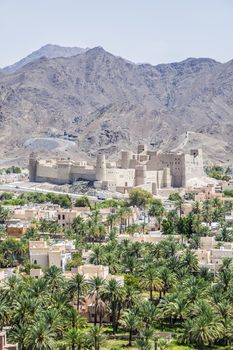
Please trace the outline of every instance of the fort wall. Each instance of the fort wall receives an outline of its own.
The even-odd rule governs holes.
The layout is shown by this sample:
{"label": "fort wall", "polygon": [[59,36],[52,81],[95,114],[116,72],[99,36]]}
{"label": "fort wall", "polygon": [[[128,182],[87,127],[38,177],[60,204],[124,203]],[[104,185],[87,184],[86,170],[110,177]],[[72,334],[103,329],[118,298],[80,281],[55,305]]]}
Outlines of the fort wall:
{"label": "fort wall", "polygon": [[106,162],[105,155],[99,154],[97,156],[96,164],[90,164],[85,161],[75,162],[68,160],[61,159],[57,160],[44,160],[38,159],[32,154],[29,159],[30,181],[49,182],[60,184],[70,183],[81,179],[95,182],[98,187],[109,189],[114,191],[117,187],[125,189],[137,186],[150,188],[152,192],[157,192],[162,189],[174,187],[178,188],[187,186],[188,183],[192,178],[204,176],[203,166],[202,151],[201,149],[190,150],[190,154],[185,154],[181,152],[172,152],[148,151],[146,145],[140,145],[136,154],[130,151],[122,151],[120,160],[116,162]]}

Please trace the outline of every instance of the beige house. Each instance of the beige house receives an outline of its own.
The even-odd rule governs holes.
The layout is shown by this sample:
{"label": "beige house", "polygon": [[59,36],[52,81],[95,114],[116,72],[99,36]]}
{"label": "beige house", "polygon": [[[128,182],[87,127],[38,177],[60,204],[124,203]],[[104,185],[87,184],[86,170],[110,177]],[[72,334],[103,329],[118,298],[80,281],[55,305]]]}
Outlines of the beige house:
{"label": "beige house", "polygon": [[65,228],[70,228],[75,218],[79,216],[83,218],[84,219],[88,218],[90,214],[90,209],[85,207],[86,208],[75,208],[75,207],[71,209],[64,209],[60,208],[57,212],[57,220],[60,225]]}
{"label": "beige house", "polygon": [[30,241],[29,244],[29,250],[30,260],[32,264],[39,265],[42,269],[46,269],[54,265],[55,266],[59,268],[63,271],[65,271],[65,267],[68,262],[71,258],[71,252],[67,252],[66,250],[66,246],[65,244],[59,245],[51,245],[51,246],[45,241]]}
{"label": "beige house", "polygon": [[0,331],[0,350],[18,350],[18,345],[16,344],[12,345],[14,344],[7,344],[6,336],[6,332],[4,331]]}
{"label": "beige house", "polygon": [[211,237],[208,236],[204,237],[200,237],[200,248],[204,250],[209,250],[215,247],[217,243],[216,242],[215,237]]}
{"label": "beige house", "polygon": [[16,273],[16,268],[1,268],[0,271],[0,284],[10,277]]}
{"label": "beige house", "polygon": [[68,272],[66,277],[68,277],[71,275],[78,273],[84,275],[86,279],[89,279],[93,277],[100,277],[106,280],[114,279],[120,283],[120,285],[124,286],[124,276],[113,275],[109,273],[109,267],[107,266],[101,265],[86,264],[79,266],[76,268],[72,268],[70,273]]}
{"label": "beige house", "polygon": [[39,220],[43,219],[48,220],[54,221],[57,220],[57,209],[53,208],[47,208],[42,206],[39,206],[35,207],[22,207],[13,209],[12,218],[26,221]]}
{"label": "beige house", "polygon": [[40,278],[44,276],[43,270],[40,268],[34,268],[30,269],[30,276],[34,278]]}
{"label": "beige house", "polygon": [[[168,238],[172,236],[164,235],[163,235],[161,231],[152,231],[147,234],[134,233],[133,235],[126,234],[122,234],[117,237],[118,242],[120,242],[126,239],[131,241],[132,242],[140,242],[151,243],[156,244],[163,240],[167,239]],[[176,239],[177,241],[181,241],[181,236],[179,235],[173,235],[172,237]]]}
{"label": "beige house", "polygon": [[32,228],[32,224],[28,222],[17,221],[17,219],[14,223],[12,219],[11,222],[12,223],[7,224],[6,229],[7,235],[11,237],[19,238],[23,236],[27,231],[31,226]]}
{"label": "beige house", "polygon": [[215,197],[221,197],[221,193],[217,192],[216,191],[216,185],[212,184],[208,184],[207,186],[197,187],[194,188],[190,191],[193,192],[194,192],[195,196],[194,200],[197,201],[204,201],[208,199],[211,199]]}
{"label": "beige house", "polygon": [[221,265],[224,258],[229,258],[233,259],[233,244],[230,242],[223,242],[223,245],[219,248],[210,248],[210,244],[208,245],[208,249],[198,249],[193,251],[197,257],[199,262],[199,266],[204,266],[208,268],[212,271],[218,271],[218,270]]}

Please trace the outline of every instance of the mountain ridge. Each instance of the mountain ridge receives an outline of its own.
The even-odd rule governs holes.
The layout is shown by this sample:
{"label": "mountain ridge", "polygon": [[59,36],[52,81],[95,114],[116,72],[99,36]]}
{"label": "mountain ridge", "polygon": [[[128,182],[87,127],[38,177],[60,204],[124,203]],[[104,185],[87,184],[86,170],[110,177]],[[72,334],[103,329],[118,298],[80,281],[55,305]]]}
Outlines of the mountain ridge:
{"label": "mountain ridge", "polygon": [[43,57],[50,58],[65,57],[69,57],[77,55],[87,51],[88,49],[89,48],[83,49],[85,48],[73,47],[64,47],[59,45],[51,44],[47,44],[38,49],[33,52],[15,63],[11,65],[5,67],[1,69],[3,73],[10,74],[15,72],[27,64]]}
{"label": "mountain ridge", "polygon": [[[228,163],[233,161],[233,146],[232,142],[233,130],[232,120],[233,112],[233,62],[222,63],[206,58],[189,58],[181,62],[156,65],[131,63],[106,51],[100,46],[70,57],[42,58],[26,65],[11,74],[0,75],[0,125],[4,132],[0,138],[0,144],[2,148],[2,155],[27,153],[23,146],[29,137],[56,137],[74,139],[81,153],[93,157],[99,150],[114,156],[121,148],[135,148],[139,141],[151,143],[157,148],[168,149],[175,148],[180,142],[180,137],[188,131],[193,132],[188,145],[202,146],[205,156],[213,161]],[[214,153],[212,147],[216,144],[217,139],[222,154]],[[9,136],[14,133],[14,142],[10,142]]]}

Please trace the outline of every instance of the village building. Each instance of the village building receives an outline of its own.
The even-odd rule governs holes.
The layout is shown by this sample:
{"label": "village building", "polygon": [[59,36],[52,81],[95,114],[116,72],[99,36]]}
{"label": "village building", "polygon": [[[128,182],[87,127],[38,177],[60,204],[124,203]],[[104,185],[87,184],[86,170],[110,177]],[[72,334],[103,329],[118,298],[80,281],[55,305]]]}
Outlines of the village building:
{"label": "village building", "polygon": [[7,235],[10,237],[21,238],[27,231],[33,225],[29,222],[25,222],[20,220],[11,220],[8,224],[7,222],[6,229]]}
{"label": "village building", "polygon": [[70,243],[63,242],[65,243],[59,244],[50,245],[45,241],[29,241],[29,250],[30,260],[32,264],[37,265],[43,269],[47,269],[53,265],[59,268],[64,272],[65,271],[65,267],[71,258],[71,254],[75,251],[74,245]]}
{"label": "village building", "polygon": [[[149,234],[134,233],[133,235],[125,234],[120,234],[117,238],[118,242],[121,242],[125,240],[128,240],[134,243],[136,242],[147,243],[151,243],[156,244],[163,240],[167,239],[168,238],[172,236],[165,235],[164,236],[160,230],[159,230],[155,231],[151,231],[147,233]],[[179,235],[173,235],[172,237],[176,240],[179,241],[181,241],[181,236]]]}
{"label": "village building", "polygon": [[4,331],[0,331],[0,350],[18,350],[18,345],[16,344],[12,345],[14,344],[7,344],[6,335],[6,331],[2,330]]}

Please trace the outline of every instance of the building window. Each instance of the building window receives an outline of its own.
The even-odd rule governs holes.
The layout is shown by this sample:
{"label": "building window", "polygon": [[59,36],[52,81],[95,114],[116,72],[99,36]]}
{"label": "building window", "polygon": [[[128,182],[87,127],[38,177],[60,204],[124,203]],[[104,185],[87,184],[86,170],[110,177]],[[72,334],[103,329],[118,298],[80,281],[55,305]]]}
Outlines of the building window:
{"label": "building window", "polygon": [[34,260],[34,264],[37,265],[37,260]]}
{"label": "building window", "polygon": [[65,215],[63,213],[62,218],[64,221],[65,219]]}
{"label": "building window", "polygon": [[62,219],[61,218],[61,215],[59,213],[58,215],[58,220]]}

